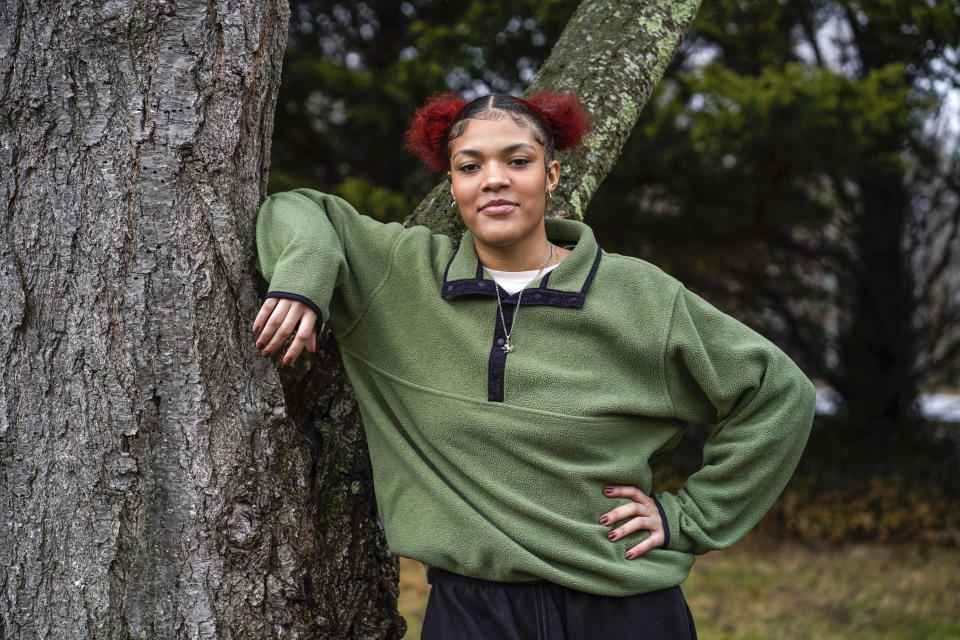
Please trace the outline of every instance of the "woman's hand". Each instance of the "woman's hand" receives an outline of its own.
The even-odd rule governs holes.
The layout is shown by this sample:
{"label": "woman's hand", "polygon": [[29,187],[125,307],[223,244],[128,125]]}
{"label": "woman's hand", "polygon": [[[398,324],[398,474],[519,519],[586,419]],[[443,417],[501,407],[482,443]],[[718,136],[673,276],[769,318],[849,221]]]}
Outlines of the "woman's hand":
{"label": "woman's hand", "polygon": [[611,542],[619,540],[625,536],[642,529],[648,530],[651,534],[641,542],[627,551],[625,557],[629,560],[637,557],[651,549],[662,545],[665,539],[663,522],[658,508],[654,500],[635,487],[631,486],[609,486],[604,488],[604,495],[608,497],[621,497],[628,498],[632,501],[610,510],[600,518],[600,525],[611,525],[626,519],[630,519],[606,535]]}
{"label": "woman's hand", "polygon": [[[318,315],[307,305],[299,301],[283,298],[267,298],[263,304],[252,326],[253,332],[262,332],[256,342],[256,347],[261,350],[261,356],[270,356],[278,351],[299,323],[299,328],[294,339],[283,358],[283,364],[292,364],[305,346],[309,352],[316,353],[316,333],[314,329]],[[321,331],[325,328],[322,324]]]}

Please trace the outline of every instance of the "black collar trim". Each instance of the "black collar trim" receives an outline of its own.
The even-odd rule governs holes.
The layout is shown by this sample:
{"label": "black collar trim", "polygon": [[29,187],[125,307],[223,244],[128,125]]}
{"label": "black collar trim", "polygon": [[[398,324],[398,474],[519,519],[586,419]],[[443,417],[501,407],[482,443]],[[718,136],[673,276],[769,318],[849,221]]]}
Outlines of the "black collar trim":
{"label": "black collar trim", "polygon": [[[539,286],[523,290],[524,294],[520,300],[520,305],[547,305],[579,308],[583,306],[587,291],[597,271],[603,250],[598,246],[593,263],[580,291],[574,293],[551,288],[547,286],[552,271],[542,278]],[[496,296],[498,288],[502,302],[516,302],[520,292],[509,294],[491,279],[484,279],[482,266],[478,262],[476,278],[447,281],[447,275],[456,253],[451,258],[445,271],[442,297],[449,298],[474,294]]]}

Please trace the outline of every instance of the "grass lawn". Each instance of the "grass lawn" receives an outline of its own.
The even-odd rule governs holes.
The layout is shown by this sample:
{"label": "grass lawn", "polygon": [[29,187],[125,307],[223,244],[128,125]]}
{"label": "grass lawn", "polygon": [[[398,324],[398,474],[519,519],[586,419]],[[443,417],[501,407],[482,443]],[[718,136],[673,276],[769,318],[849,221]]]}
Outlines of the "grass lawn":
{"label": "grass lawn", "polygon": [[[809,639],[960,640],[960,552],[956,549],[922,545],[854,544],[836,547],[772,541],[755,533],[731,549],[700,556],[683,588],[702,640]],[[410,627],[405,638],[418,639],[428,589],[421,563],[401,558],[400,598],[399,609]]]}

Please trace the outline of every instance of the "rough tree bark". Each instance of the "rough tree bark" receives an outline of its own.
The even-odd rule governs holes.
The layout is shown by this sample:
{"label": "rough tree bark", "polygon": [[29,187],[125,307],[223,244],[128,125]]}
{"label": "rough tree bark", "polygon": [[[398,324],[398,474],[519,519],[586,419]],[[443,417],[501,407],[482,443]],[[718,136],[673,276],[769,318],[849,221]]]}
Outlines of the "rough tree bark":
{"label": "rough tree bark", "polygon": [[24,0],[0,4],[0,158],[3,205],[0,232],[0,322],[3,328],[0,408],[0,638],[157,638],[278,637],[274,630],[301,628],[311,609],[301,598],[309,457],[284,414],[283,399],[270,365],[256,357],[247,328],[258,301],[252,278],[254,218],[265,191],[272,118],[288,18],[286,2],[217,3],[195,0],[158,0],[139,3]]}
{"label": "rough tree bark", "polygon": [[[174,0],[46,3],[26,0],[0,5],[0,161],[4,202],[0,227],[0,320],[4,335],[0,416],[0,638],[397,638],[404,628],[396,613],[396,562],[385,546],[375,510],[362,427],[332,342],[323,354],[278,375],[255,351],[249,328],[263,292],[255,290],[253,224],[265,190],[272,119],[289,9],[282,0],[239,3]],[[698,3],[585,1],[540,74],[552,89],[577,89],[585,98],[604,137],[567,161],[568,208],[581,212],[615,157],[696,11]],[[418,211],[431,212],[435,229],[450,228],[444,203],[433,197]]]}

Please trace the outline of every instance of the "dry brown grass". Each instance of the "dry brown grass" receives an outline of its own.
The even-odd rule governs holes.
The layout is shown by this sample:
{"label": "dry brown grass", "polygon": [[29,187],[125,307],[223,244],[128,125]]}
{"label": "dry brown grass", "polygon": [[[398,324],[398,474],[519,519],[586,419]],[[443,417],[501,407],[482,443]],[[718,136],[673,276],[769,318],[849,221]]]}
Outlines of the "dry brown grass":
{"label": "dry brown grass", "polygon": [[955,549],[907,545],[857,544],[818,547],[796,542],[776,543],[752,536],[730,550],[708,554],[699,559],[684,589],[702,637],[708,640],[778,638],[807,639],[937,639],[960,638],[960,556]]}
{"label": "dry brown grass", "polygon": [[424,566],[419,562],[406,558],[400,557],[400,564],[401,573],[399,581],[400,593],[398,603],[398,609],[407,622],[408,628],[405,639],[419,640],[424,611],[430,588],[425,579]]}

